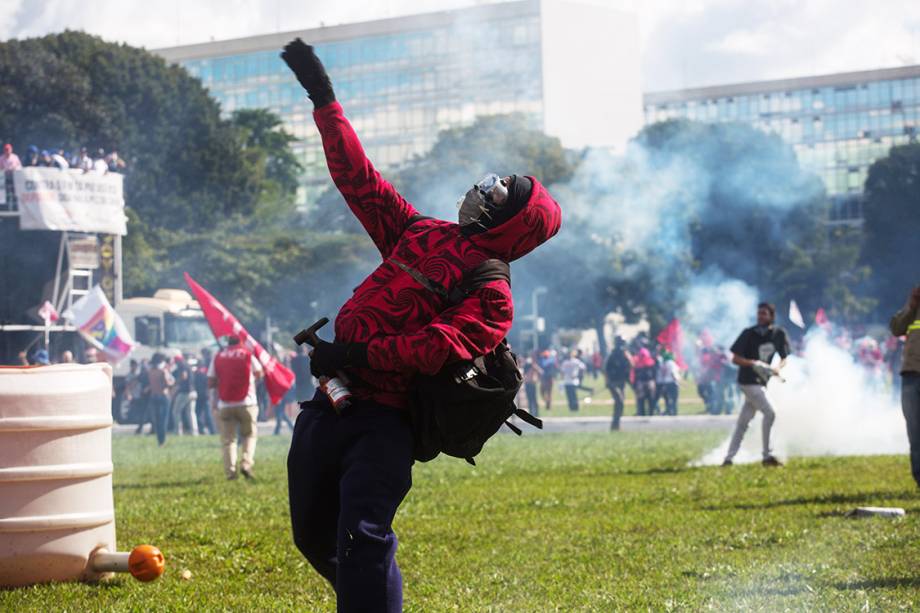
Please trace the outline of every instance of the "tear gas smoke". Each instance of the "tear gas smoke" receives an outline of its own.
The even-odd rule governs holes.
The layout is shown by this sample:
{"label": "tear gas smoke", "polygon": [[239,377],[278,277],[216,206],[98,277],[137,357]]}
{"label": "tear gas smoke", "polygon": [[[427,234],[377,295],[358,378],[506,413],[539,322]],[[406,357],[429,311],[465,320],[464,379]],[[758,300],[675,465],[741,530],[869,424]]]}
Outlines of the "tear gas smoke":
{"label": "tear gas smoke", "polygon": [[[768,385],[768,393],[777,416],[773,431],[773,451],[781,457],[798,456],[894,454],[907,453],[908,447],[902,415],[896,401],[885,387],[881,378],[858,364],[848,351],[834,344],[822,330],[814,330],[807,335],[802,356],[792,356],[783,372],[786,383],[773,380]],[[751,424],[735,463],[760,461],[761,457],[760,415]],[[720,464],[727,449],[730,437],[697,461],[698,466]]]}
{"label": "tear gas smoke", "polygon": [[[719,269],[712,268],[695,278],[686,292],[686,303],[684,307],[683,327],[690,332],[708,331],[717,345],[729,347],[743,329],[750,326],[759,300],[758,293],[754,288],[737,279],[727,279]],[[684,353],[686,357],[694,351],[695,338],[688,335],[685,339]]]}

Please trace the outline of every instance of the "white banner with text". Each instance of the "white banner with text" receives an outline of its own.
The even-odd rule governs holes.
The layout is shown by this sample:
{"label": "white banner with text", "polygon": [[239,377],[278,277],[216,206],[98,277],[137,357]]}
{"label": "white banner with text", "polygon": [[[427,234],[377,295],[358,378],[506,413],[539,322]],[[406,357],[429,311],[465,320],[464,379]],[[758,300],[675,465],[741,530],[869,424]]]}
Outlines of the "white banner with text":
{"label": "white banner with text", "polygon": [[20,214],[20,230],[39,230],[72,231],[126,235],[126,225],[125,204],[123,194],[123,176],[114,172],[102,175],[74,170],[62,170],[55,168],[31,167],[13,172],[14,186]]}

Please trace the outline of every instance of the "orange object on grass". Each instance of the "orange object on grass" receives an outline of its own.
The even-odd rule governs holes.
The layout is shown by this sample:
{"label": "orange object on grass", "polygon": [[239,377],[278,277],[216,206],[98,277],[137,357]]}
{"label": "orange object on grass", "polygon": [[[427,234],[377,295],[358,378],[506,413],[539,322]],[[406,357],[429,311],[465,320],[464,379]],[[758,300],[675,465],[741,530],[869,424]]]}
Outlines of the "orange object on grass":
{"label": "orange object on grass", "polygon": [[161,552],[157,547],[150,545],[139,545],[132,550],[129,557],[128,565],[130,573],[138,580],[144,582],[149,582],[154,580],[161,576],[165,569],[165,558]]}

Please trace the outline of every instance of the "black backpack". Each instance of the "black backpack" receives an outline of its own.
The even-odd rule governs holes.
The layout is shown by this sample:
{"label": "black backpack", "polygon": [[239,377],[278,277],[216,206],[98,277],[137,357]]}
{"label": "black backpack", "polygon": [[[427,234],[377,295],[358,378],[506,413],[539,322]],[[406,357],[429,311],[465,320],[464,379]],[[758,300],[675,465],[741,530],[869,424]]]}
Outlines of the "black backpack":
{"label": "black backpack", "polygon": [[[410,412],[414,442],[414,459],[424,462],[434,459],[441,453],[464,459],[475,466],[474,458],[484,445],[504,424],[518,435],[523,434],[519,428],[507,420],[515,415],[536,428],[542,428],[542,421],[517,408],[514,401],[523,381],[515,356],[504,339],[493,351],[474,359],[455,362],[446,365],[435,375],[415,375],[410,390]],[[447,298],[447,308],[457,305],[476,289],[493,280],[503,279],[510,283],[510,266],[502,260],[490,259],[465,275],[456,288],[449,292],[439,284],[426,278],[419,272],[404,265],[399,266],[427,288]],[[421,218],[410,220],[411,224]]]}

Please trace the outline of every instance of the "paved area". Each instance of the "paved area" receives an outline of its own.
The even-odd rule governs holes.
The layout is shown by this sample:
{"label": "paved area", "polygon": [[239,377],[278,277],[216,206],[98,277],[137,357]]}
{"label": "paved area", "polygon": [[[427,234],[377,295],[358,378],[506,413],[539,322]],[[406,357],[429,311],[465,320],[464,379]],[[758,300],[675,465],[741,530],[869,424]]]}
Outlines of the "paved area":
{"label": "paved area", "polygon": [[[645,417],[625,416],[621,419],[621,430],[625,432],[632,431],[662,431],[712,429],[730,430],[735,423],[736,415],[679,415],[674,417],[664,416]],[[550,433],[563,432],[600,432],[609,430],[610,418],[605,416],[567,416],[551,416],[544,418],[544,432]],[[112,431],[117,435],[133,434],[137,426],[128,424],[115,424]],[[264,436],[273,434],[275,421],[259,423],[259,435]],[[526,433],[535,433],[539,431],[525,424],[520,425]],[[290,430],[285,426],[283,431],[285,435],[290,435]],[[149,431],[150,426],[145,426],[145,432]]]}
{"label": "paved area", "polygon": [[[736,416],[732,415],[680,415],[676,416],[661,416],[647,417],[625,416],[621,418],[621,431],[646,431],[650,430],[661,431],[711,429],[731,429],[735,422]],[[544,432],[596,432],[609,430],[611,419],[606,416],[593,416],[589,417],[568,416],[564,417],[544,417]]]}

